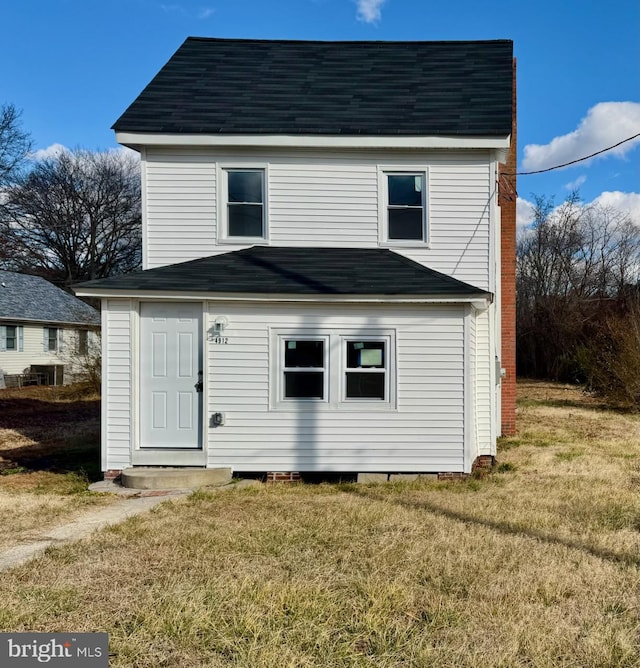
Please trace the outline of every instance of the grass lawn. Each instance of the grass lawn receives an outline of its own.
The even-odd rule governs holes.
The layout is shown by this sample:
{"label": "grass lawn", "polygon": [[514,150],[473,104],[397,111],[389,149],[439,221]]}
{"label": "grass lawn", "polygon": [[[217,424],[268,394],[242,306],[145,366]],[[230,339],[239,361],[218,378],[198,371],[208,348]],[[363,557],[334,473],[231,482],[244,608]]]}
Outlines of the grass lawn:
{"label": "grass lawn", "polygon": [[86,388],[77,386],[59,387],[42,386],[13,390],[0,390],[0,516],[4,519],[0,526],[0,550],[34,537],[35,533],[66,519],[70,519],[86,508],[113,502],[113,497],[88,493],[87,482],[100,479],[100,401],[98,396],[87,393]]}
{"label": "grass lawn", "polygon": [[313,666],[517,667],[636,667],[640,661],[637,645],[638,621],[638,416],[606,411],[574,389],[544,384],[520,384],[519,436],[502,441],[496,473],[464,482],[375,485],[332,484],[267,486],[218,494],[200,491],[183,500],[169,502],[83,542],[53,549],[36,561],[1,575],[0,631],[108,631],[113,667],[275,666],[279,668]]}

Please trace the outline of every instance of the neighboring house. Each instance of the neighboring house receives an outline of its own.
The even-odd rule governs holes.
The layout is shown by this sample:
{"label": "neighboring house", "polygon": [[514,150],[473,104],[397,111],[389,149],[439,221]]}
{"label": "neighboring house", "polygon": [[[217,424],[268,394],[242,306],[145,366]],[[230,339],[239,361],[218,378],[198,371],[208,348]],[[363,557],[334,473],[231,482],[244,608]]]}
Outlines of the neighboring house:
{"label": "neighboring house", "polygon": [[107,478],[132,465],[231,467],[237,471],[296,472],[421,472],[463,474],[495,455],[497,435],[514,428],[514,398],[515,81],[511,42],[300,42],[189,38],[114,125],[118,142],[141,152],[143,193],[143,271],[77,286],[76,293],[103,299],[103,469]]}
{"label": "neighboring house", "polygon": [[26,383],[57,384],[72,382],[80,372],[81,361],[97,343],[97,333],[100,323],[100,315],[95,309],[40,277],[0,270],[0,370],[2,377],[0,386],[19,385]]}

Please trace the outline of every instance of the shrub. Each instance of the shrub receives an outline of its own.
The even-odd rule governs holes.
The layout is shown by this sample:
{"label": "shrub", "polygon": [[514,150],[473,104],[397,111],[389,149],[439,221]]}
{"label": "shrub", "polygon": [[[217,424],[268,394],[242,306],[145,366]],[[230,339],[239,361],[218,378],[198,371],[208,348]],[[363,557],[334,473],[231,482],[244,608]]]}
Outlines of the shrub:
{"label": "shrub", "polygon": [[592,337],[578,349],[576,357],[585,374],[588,388],[617,406],[635,409],[640,409],[640,300],[636,297],[623,305],[617,312],[606,313],[598,325],[592,328]]}

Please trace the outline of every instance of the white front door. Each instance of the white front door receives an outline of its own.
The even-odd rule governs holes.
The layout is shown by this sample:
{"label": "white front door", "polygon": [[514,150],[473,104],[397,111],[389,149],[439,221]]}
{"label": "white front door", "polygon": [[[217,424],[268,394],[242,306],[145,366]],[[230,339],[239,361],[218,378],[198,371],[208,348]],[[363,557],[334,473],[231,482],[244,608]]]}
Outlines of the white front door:
{"label": "white front door", "polygon": [[140,313],[140,448],[201,449],[202,443],[202,305],[197,303],[142,303]]}

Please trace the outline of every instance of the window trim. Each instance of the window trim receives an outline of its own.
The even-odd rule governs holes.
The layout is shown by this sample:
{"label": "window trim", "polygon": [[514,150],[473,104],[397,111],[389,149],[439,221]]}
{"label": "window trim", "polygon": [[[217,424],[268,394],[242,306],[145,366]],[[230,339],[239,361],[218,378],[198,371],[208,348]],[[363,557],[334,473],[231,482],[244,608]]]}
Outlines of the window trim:
{"label": "window trim", "polygon": [[[429,186],[430,182],[429,167],[425,165],[378,165],[378,205],[379,245],[387,247],[430,247],[430,205]],[[423,212],[422,221],[423,239],[390,239],[389,234],[389,213],[388,175],[396,175],[421,176],[423,180],[423,188],[422,192],[423,202],[422,206]]]}
{"label": "window trim", "polygon": [[[329,336],[325,334],[306,333],[302,334],[292,333],[294,334],[278,334],[278,394],[277,403],[285,405],[304,403],[302,404],[322,404],[328,402],[329,392],[329,387],[330,341]],[[287,340],[306,341],[323,341],[323,367],[285,367],[285,361],[286,349],[285,345]],[[309,371],[322,371],[323,375],[323,398],[305,397],[285,397],[285,373],[290,372],[303,372],[304,370]]]}
{"label": "window trim", "polygon": [[[62,328],[58,327],[43,327],[43,334],[44,338],[43,345],[45,354],[56,354],[61,352],[62,340]],[[52,339],[51,334],[51,330],[55,331],[55,348],[51,348]]]}
{"label": "window trim", "polygon": [[[390,367],[391,335],[385,335],[369,336],[371,335],[359,336],[356,332],[352,335],[340,335],[341,359],[342,359],[341,370],[341,403],[355,404],[360,403],[378,406],[389,403],[391,394],[390,387]],[[384,343],[384,357],[385,365],[381,368],[354,368],[348,367],[347,352],[347,346],[348,342],[380,342]],[[354,372],[361,373],[384,374],[384,399],[372,398],[349,398],[347,395],[347,375]]]}
{"label": "window trim", "polygon": [[[10,352],[17,352],[19,347],[18,334],[18,325],[6,325],[5,334],[5,351]],[[13,346],[9,348],[9,339],[11,338],[13,342]],[[13,331],[12,337],[9,335],[9,331],[10,327]]]}
{"label": "window trim", "polygon": [[[251,245],[268,243],[269,239],[268,211],[269,193],[269,185],[268,164],[259,163],[253,162],[243,164],[242,162],[218,163],[217,168],[217,189],[218,193],[217,202],[217,233],[218,243],[225,243],[239,245]],[[228,207],[228,172],[239,171],[259,172],[262,176],[263,194],[262,211],[262,220],[263,236],[233,236],[229,234]]]}
{"label": "window trim", "polygon": [[[316,327],[290,329],[270,326],[269,381],[269,410],[282,411],[321,411],[340,411],[361,413],[374,411],[390,411],[397,412],[397,330],[393,328],[368,328],[347,326],[338,328]],[[324,379],[325,399],[284,399],[284,341],[292,339],[305,340],[325,340],[325,374]],[[385,384],[385,399],[365,398],[346,399],[346,341],[385,341],[386,349]]]}
{"label": "window trim", "polygon": [[[8,353],[19,353],[24,352],[24,330],[22,325],[16,324],[7,324],[5,325],[0,325],[0,351]],[[10,348],[6,345],[9,337],[7,331],[9,327],[14,328],[15,332],[13,338],[15,342],[15,347]]]}

